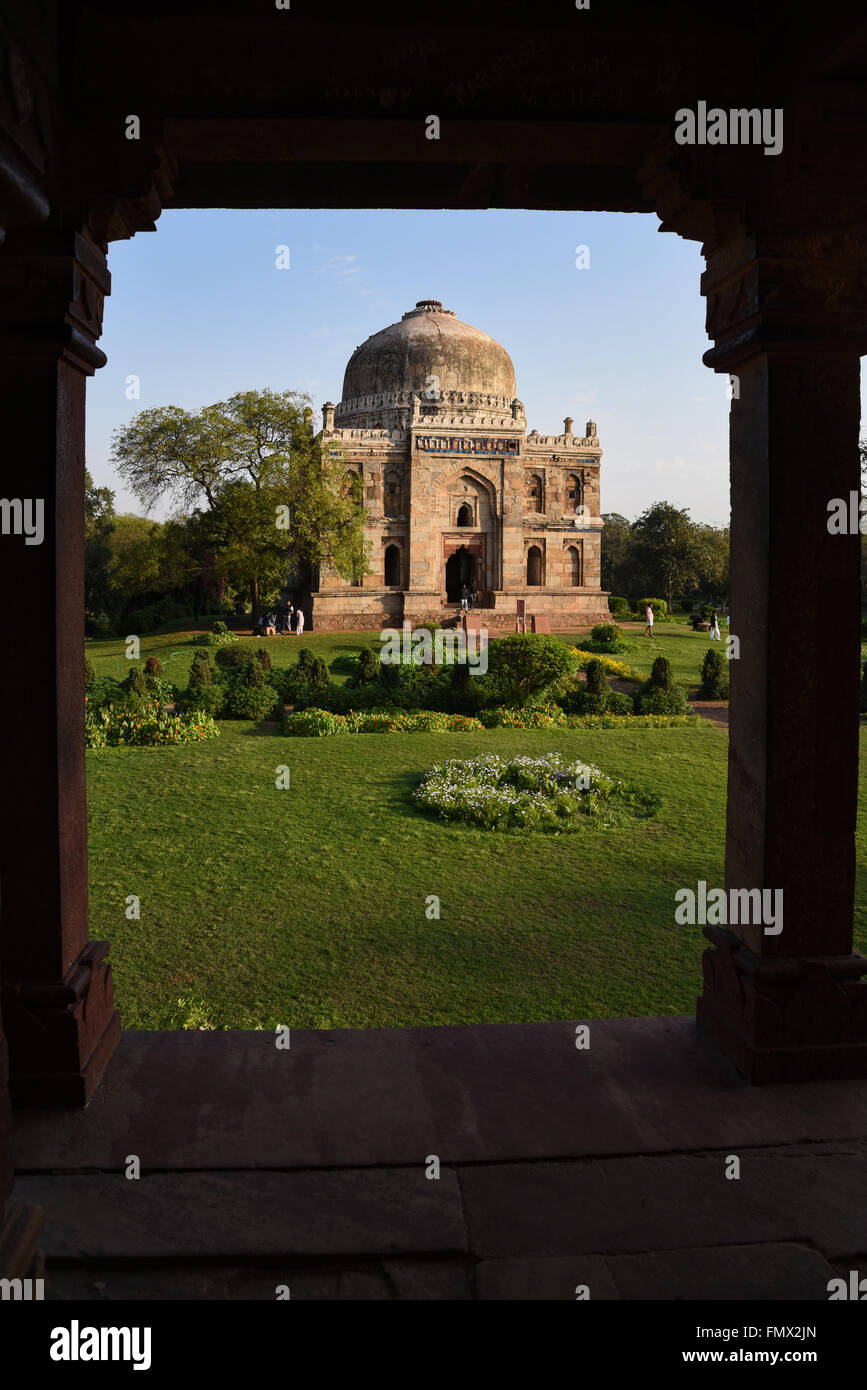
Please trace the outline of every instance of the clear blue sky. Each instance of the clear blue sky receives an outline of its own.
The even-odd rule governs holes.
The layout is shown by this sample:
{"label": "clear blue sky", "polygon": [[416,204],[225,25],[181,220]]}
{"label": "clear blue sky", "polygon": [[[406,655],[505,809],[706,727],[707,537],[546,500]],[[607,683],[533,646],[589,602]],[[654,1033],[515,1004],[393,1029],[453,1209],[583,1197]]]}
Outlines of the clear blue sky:
{"label": "clear blue sky", "polygon": [[[325,400],[339,401],[346,361],[356,346],[424,298],[434,298],[499,341],[511,355],[530,430],[560,433],[564,416],[573,416],[577,433],[589,417],[597,421],[603,453],[602,509],[634,517],[658,499],[689,508],[694,519],[724,526],[729,516],[726,378],[703,367],[705,304],[699,293],[700,246],[660,232],[655,216],[518,211],[458,212],[448,211],[199,210],[163,213],[156,231],[110,247],[113,293],[106,303],[103,347],[109,363],[88,382],[87,463],[96,481],[115,490],[117,510],[144,510],[123,488],[109,461],[111,431],[142,408],[172,403],[193,409],[247,388],[295,389],[311,394],[317,413]],[[125,399],[125,379],[132,373],[141,378],[140,400]],[[275,268],[277,246],[290,247],[290,269]],[[589,269],[576,269],[575,247],[589,246]]]}

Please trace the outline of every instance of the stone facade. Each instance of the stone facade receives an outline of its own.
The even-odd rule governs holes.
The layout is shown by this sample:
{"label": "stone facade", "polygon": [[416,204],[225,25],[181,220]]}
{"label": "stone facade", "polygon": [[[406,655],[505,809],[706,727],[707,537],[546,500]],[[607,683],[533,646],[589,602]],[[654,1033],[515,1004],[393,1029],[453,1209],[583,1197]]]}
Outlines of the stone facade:
{"label": "stone facade", "polygon": [[516,393],[514,370],[507,352],[488,335],[464,323],[437,301],[427,300],[357,348],[346,369],[341,403],[323,407],[323,445],[345,460],[348,473],[360,476],[367,513],[366,535],[371,573],[351,586],[334,573],[322,572],[311,600],[311,619],[317,630],[374,628],[445,619],[458,606],[462,582],[476,584],[479,609],[491,626],[514,630],[519,600],[524,600],[526,615],[545,615],[553,628],[564,630],[609,618],[607,596],[600,587],[600,449],[595,421],[588,421],[583,436],[574,435],[570,417],[558,436],[527,435],[524,408]]}

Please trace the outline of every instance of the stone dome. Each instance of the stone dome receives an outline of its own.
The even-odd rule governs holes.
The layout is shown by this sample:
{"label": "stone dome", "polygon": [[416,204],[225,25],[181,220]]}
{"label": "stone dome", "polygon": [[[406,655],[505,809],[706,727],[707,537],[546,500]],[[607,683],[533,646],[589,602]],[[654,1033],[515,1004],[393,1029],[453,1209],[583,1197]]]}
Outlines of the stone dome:
{"label": "stone dome", "polygon": [[415,392],[421,395],[433,385],[443,392],[463,392],[489,395],[510,402],[516,395],[515,372],[510,356],[502,346],[482,331],[458,319],[453,311],[444,309],[438,300],[422,300],[399,321],[372,335],[352,354],[345,371],[342,400],[345,404],[373,396]]}

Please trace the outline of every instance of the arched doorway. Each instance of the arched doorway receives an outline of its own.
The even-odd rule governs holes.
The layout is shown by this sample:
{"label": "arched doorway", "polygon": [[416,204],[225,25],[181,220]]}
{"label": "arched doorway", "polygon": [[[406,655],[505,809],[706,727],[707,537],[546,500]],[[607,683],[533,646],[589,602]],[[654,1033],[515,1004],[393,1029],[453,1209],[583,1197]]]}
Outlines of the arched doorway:
{"label": "arched doorway", "polygon": [[462,545],[447,559],[445,569],[445,582],[447,602],[459,602],[462,585],[470,585],[476,580],[476,563],[475,556]]}
{"label": "arched doorway", "polygon": [[389,586],[400,586],[400,551],[397,545],[391,544],[386,547],[384,555],[384,585]]}
{"label": "arched doorway", "polygon": [[528,551],[527,556],[527,586],[538,586],[542,584],[542,555],[539,546],[531,546]]}
{"label": "arched doorway", "polygon": [[472,524],[472,512],[469,505],[464,504],[459,507],[457,515],[456,523],[458,527],[470,527]]}

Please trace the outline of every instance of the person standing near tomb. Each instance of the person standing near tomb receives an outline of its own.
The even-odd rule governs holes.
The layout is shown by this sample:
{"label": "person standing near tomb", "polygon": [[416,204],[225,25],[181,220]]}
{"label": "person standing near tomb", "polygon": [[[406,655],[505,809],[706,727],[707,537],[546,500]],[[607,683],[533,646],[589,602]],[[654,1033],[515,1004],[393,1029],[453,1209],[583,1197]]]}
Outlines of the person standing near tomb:
{"label": "person standing near tomb", "polygon": [[647,624],[644,635],[651,638],[653,637],[654,613],[651,605],[649,603],[646,610],[646,624]]}
{"label": "person standing near tomb", "polygon": [[297,620],[296,632],[299,637],[303,633],[304,625],[304,615],[303,610],[299,607],[297,611]]}
{"label": "person standing near tomb", "polygon": [[710,640],[721,640],[721,636],[717,612],[714,610],[712,613],[710,627]]}
{"label": "person standing near tomb", "polygon": [[468,589],[465,583],[461,586],[460,595],[460,606],[463,611],[467,611],[468,607]]}

